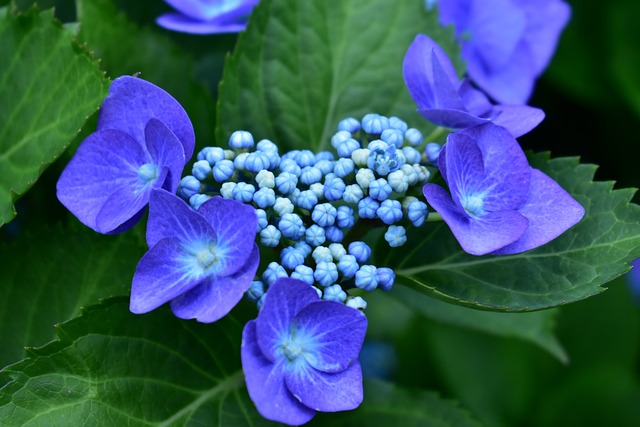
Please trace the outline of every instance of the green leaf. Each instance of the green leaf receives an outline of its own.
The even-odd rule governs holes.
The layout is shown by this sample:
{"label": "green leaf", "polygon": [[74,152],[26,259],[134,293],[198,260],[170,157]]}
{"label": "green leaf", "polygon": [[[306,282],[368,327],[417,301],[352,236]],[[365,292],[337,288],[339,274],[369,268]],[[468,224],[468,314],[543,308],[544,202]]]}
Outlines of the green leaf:
{"label": "green leaf", "polygon": [[246,393],[243,374],[240,368],[241,323],[229,316],[218,322],[208,325],[178,319],[165,307],[143,316],[132,315],[128,310],[128,298],[114,298],[84,310],[83,316],[57,326],[59,339],[41,348],[32,350],[29,358],[0,371],[0,375],[9,381],[0,391],[0,419],[8,425],[84,425],[88,424],[122,426],[133,425],[174,426],[250,426],[273,425],[260,417]]}
{"label": "green leaf", "polygon": [[14,242],[0,247],[0,257],[3,267],[0,271],[0,333],[3,340],[0,350],[0,366],[4,366],[25,356],[23,348],[28,345],[41,345],[55,338],[54,324],[77,316],[83,305],[96,302],[100,298],[115,295],[128,295],[136,263],[147,248],[131,234],[116,236],[102,236],[84,227],[76,229],[56,228],[42,228],[36,233],[24,233]]}
{"label": "green leaf", "polygon": [[101,65],[111,78],[140,73],[140,77],[161,87],[177,99],[186,110],[194,126],[198,147],[210,145],[214,132],[215,109],[212,97],[203,85],[195,81],[196,69],[194,59],[169,39],[158,32],[147,28],[141,28],[129,20],[126,15],[120,13],[111,0],[78,0],[78,15],[81,26],[79,36],[101,61]]}
{"label": "green leaf", "polygon": [[373,427],[378,426],[383,427],[397,425],[405,427],[421,427],[425,426],[434,427],[480,427],[479,423],[472,418],[468,412],[460,407],[456,402],[445,399],[432,392],[420,390],[403,389],[383,381],[371,379],[364,379],[364,400],[360,407],[353,411],[336,414],[319,414],[314,422],[318,425],[331,425],[332,427],[363,426]]}
{"label": "green leaf", "polygon": [[306,148],[318,151],[329,148],[331,134],[336,133],[339,120],[349,116],[360,118],[370,112],[398,116],[409,122],[426,126],[427,122],[416,113],[416,106],[406,90],[402,74],[402,62],[407,49],[417,33],[427,33],[448,52],[455,52],[452,31],[439,27],[436,12],[427,13],[421,0],[345,0],[339,1],[263,0],[254,10],[247,31],[240,35],[236,49],[225,65],[219,96],[217,141],[226,141],[232,132],[239,129],[248,130],[256,137],[273,139],[283,149]]}
{"label": "green leaf", "polygon": [[0,226],[15,217],[13,201],[29,189],[47,166],[61,154],[79,131],[87,117],[95,111],[106,94],[107,81],[85,52],[72,45],[72,33],[53,20],[52,10],[40,13],[32,8],[24,14],[13,14],[7,10],[0,14],[0,38],[2,45],[0,52],[0,138]]}
{"label": "green leaf", "polygon": [[612,4],[608,9],[607,30],[606,34],[611,38],[610,48],[611,61],[606,62],[611,68],[612,81],[617,85],[620,94],[635,111],[640,116],[640,80],[638,76],[640,72],[640,54],[634,41],[640,39],[640,30],[637,25],[636,17],[640,15],[640,4],[636,1],[623,1]]}
{"label": "green leaf", "polygon": [[553,310],[538,311],[530,313],[500,313],[476,310],[458,305],[448,303],[435,299],[404,286],[397,286],[392,291],[390,295],[424,316],[436,321],[498,336],[516,338],[539,346],[564,363],[569,363],[569,357],[553,332],[557,311]]}
{"label": "green leaf", "polygon": [[[561,158],[550,160],[548,154],[539,154],[530,159],[531,166],[542,170],[557,181],[585,207],[586,215],[581,222],[550,243],[534,250],[515,255],[475,257],[464,253],[446,225],[429,223],[418,239],[414,238],[400,251],[386,251],[387,257],[376,261],[376,265],[394,266],[398,283],[447,301],[478,308],[502,311],[521,311],[543,309],[583,299],[604,291],[603,285],[629,269],[628,262],[640,256],[640,207],[629,202],[635,191],[631,189],[613,190],[612,182],[592,182],[596,166],[580,164],[576,158]],[[375,253],[386,253],[380,247]]]}

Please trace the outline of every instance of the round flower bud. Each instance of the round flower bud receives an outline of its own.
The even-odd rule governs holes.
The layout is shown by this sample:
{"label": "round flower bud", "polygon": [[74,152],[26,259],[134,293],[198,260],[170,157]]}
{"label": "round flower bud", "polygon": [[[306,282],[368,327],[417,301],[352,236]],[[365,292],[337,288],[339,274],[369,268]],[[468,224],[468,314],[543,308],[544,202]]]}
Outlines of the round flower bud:
{"label": "round flower bud", "polygon": [[344,229],[353,227],[355,223],[354,211],[351,207],[347,206],[340,206],[337,210],[336,220],[335,224],[339,227]]}
{"label": "round flower bud", "polygon": [[256,182],[259,188],[271,188],[271,189],[275,188],[275,177],[272,171],[265,170],[261,170],[255,177]]}
{"label": "round flower bud", "polygon": [[338,129],[341,131],[346,131],[351,133],[355,133],[359,131],[360,129],[360,122],[356,119],[352,117],[349,117],[344,119],[340,121],[338,125]]}
{"label": "round flower bud", "polygon": [[426,145],[425,149],[425,153],[429,162],[432,164],[437,166],[438,162],[439,155],[441,151],[442,147],[438,143],[432,142]]}
{"label": "round flower bud", "polygon": [[407,141],[411,145],[415,147],[416,146],[420,146],[423,142],[423,137],[420,131],[414,128],[410,128],[405,131],[405,135],[404,136]]}
{"label": "round flower bud", "polygon": [[293,270],[300,265],[304,264],[305,257],[303,253],[291,246],[290,246],[283,249],[280,254],[281,264],[284,267],[289,270]]}
{"label": "round flower bud", "polygon": [[275,183],[277,190],[280,194],[287,195],[291,194],[296,188],[298,182],[298,178],[295,174],[288,172],[281,172],[275,179]]}
{"label": "round flower bud", "polygon": [[192,208],[196,210],[205,202],[211,198],[211,197],[205,194],[195,194],[189,198],[189,203]]}
{"label": "round flower bud", "polygon": [[385,129],[389,128],[389,121],[387,117],[376,114],[368,114],[363,117],[362,122],[362,128],[367,134],[374,135],[378,135],[382,133]]}
{"label": "round flower bud", "polygon": [[319,246],[323,244],[326,239],[325,233],[325,229],[316,224],[312,224],[305,232],[305,241],[311,246]]}
{"label": "round flower bud", "polygon": [[257,150],[267,153],[278,153],[278,148],[276,144],[271,141],[267,139],[263,139],[258,142],[257,147],[256,145]]}
{"label": "round flower bud", "polygon": [[253,281],[248,289],[245,294],[248,299],[253,302],[257,302],[262,296],[265,292],[264,284],[260,281]]}
{"label": "round flower bud", "polygon": [[336,150],[338,154],[341,158],[349,158],[355,150],[361,148],[359,142],[352,138],[348,139],[348,140],[341,142],[338,146]]}
{"label": "round flower bud", "polygon": [[223,149],[219,147],[206,147],[197,154],[197,160],[206,160],[211,166],[215,165],[219,161],[225,159],[225,154]]}
{"label": "round flower bud", "polygon": [[320,159],[322,160],[317,160],[315,165],[313,166],[316,168],[320,170],[323,176],[329,173],[333,172],[333,166],[334,168],[333,162],[332,160]]}
{"label": "round flower bud", "polygon": [[222,183],[230,179],[234,172],[234,163],[230,160],[224,159],[217,162],[213,168],[213,176],[216,182]]}
{"label": "round flower bud", "polygon": [[355,204],[361,200],[364,195],[363,190],[356,184],[352,184],[345,187],[343,195],[343,200],[348,203]]}
{"label": "round flower bud", "polygon": [[302,168],[301,174],[299,178],[300,182],[305,185],[309,186],[310,185],[321,181],[323,174],[319,169],[314,166],[309,166]]}
{"label": "round flower bud", "polygon": [[226,182],[221,185],[220,192],[221,196],[228,199],[233,199],[233,191],[237,185],[237,183],[235,182]]}
{"label": "round flower bud", "polygon": [[314,183],[309,186],[309,190],[315,195],[318,200],[324,199],[324,185],[320,183]]}
{"label": "round flower bud", "polygon": [[405,156],[406,162],[411,164],[420,163],[421,157],[421,155],[419,151],[412,147],[403,147],[402,150],[403,155]]}
{"label": "round flower bud", "polygon": [[313,166],[315,163],[315,156],[313,152],[309,150],[300,150],[295,157],[295,159],[296,163],[301,167],[299,168],[303,168],[307,166]]}
{"label": "round flower bud", "polygon": [[195,162],[192,168],[192,175],[199,180],[202,181],[206,180],[210,175],[212,170],[211,166],[208,161],[204,160],[200,160]]}
{"label": "round flower bud", "polygon": [[320,226],[323,227],[329,226],[334,224],[336,219],[337,214],[337,210],[332,204],[328,203],[323,203],[315,206],[312,212],[311,216],[313,221]]}
{"label": "round flower bud", "polygon": [[293,213],[294,209],[294,205],[288,198],[284,197],[276,197],[273,207],[274,211],[280,216],[282,216],[286,213]]}
{"label": "round flower bud", "polygon": [[407,178],[402,170],[392,172],[387,175],[387,180],[392,189],[398,193],[402,193],[406,192],[409,186]]}
{"label": "round flower bud", "polygon": [[253,196],[253,202],[259,207],[263,209],[267,208],[274,205],[275,201],[275,192],[270,188],[264,187],[255,192]]}
{"label": "round flower bud", "polygon": [[344,234],[342,230],[338,227],[334,225],[330,226],[324,228],[325,232],[326,238],[329,242],[337,243],[341,242],[344,238]]}
{"label": "round flower bud", "polygon": [[369,193],[370,197],[374,199],[379,201],[383,201],[387,199],[392,192],[392,188],[384,178],[379,178],[369,183]]}
{"label": "round flower bud", "polygon": [[386,142],[387,144],[396,146],[398,148],[402,147],[404,140],[404,133],[398,129],[388,128],[383,131],[380,136],[380,139]]}
{"label": "round flower bud", "polygon": [[400,130],[403,133],[407,131],[408,127],[408,125],[402,120],[397,117],[393,116],[389,118],[389,124],[391,128]]}
{"label": "round flower bud", "polygon": [[428,209],[426,204],[420,201],[416,200],[408,205],[407,210],[407,217],[412,223],[415,227],[420,227],[424,223],[428,216]]}
{"label": "round flower bud", "polygon": [[345,305],[352,308],[362,311],[366,309],[367,305],[366,301],[362,298],[359,296],[355,296],[357,297],[352,297],[346,300]]}
{"label": "round flower bud", "polygon": [[305,229],[303,223],[301,219],[297,214],[293,213],[285,213],[281,218],[278,224],[278,227],[284,237],[294,240],[298,240],[304,235]]}
{"label": "round flower bud", "polygon": [[380,205],[379,202],[375,200],[372,197],[368,196],[361,200],[358,204],[358,213],[361,218],[365,218],[372,219],[376,218],[376,212]]}
{"label": "round flower bud", "polygon": [[354,162],[357,167],[366,167],[367,165],[368,158],[370,154],[370,150],[367,148],[362,148],[356,150],[352,153],[351,158]]}
{"label": "round flower bud", "polygon": [[321,262],[332,262],[333,258],[330,249],[327,247],[322,246],[318,246],[313,250],[312,255],[313,258],[316,263],[317,264]]}
{"label": "round flower bud", "polygon": [[254,147],[254,140],[250,132],[244,131],[236,131],[231,134],[229,141],[229,147],[233,150],[239,150],[250,149]]}
{"label": "round flower bud", "polygon": [[234,165],[236,170],[245,170],[245,162],[247,158],[250,154],[245,152],[237,155],[234,159]]}
{"label": "round flower bud", "polygon": [[332,136],[331,140],[331,144],[333,148],[337,150],[338,146],[343,142],[348,140],[352,138],[352,133],[343,129]]}
{"label": "round flower bud", "polygon": [[343,178],[353,173],[355,166],[353,162],[350,158],[341,158],[335,162],[333,171],[338,177]]}
{"label": "round flower bud", "polygon": [[326,287],[331,285],[337,281],[338,277],[338,272],[337,267],[334,262],[330,262],[320,261],[316,266],[314,273],[314,278],[321,286]]}
{"label": "round flower bud", "polygon": [[331,243],[329,246],[334,261],[339,261],[343,256],[347,255],[347,251],[341,243]]}
{"label": "round flower bud", "polygon": [[315,281],[314,276],[314,272],[312,268],[308,266],[304,265],[300,265],[295,268],[296,269],[292,272],[291,277],[302,281],[310,285],[313,285]]}
{"label": "round flower bud", "polygon": [[360,268],[355,256],[349,254],[342,256],[338,263],[338,268],[343,277],[348,279],[354,277],[356,273]]}
{"label": "round flower bud", "polygon": [[316,162],[315,166],[318,167],[318,162],[322,161],[326,161],[331,162],[334,160],[334,156],[332,152],[330,151],[322,151],[315,154],[315,160]]}
{"label": "round flower bud", "polygon": [[270,169],[270,164],[268,156],[264,152],[260,151],[256,151],[249,154],[245,161],[245,169],[253,173],[257,173],[262,170]]}
{"label": "round flower bud", "polygon": [[268,225],[268,218],[266,212],[262,209],[256,209],[256,215],[258,220],[257,225],[257,230],[256,232],[258,233]]}
{"label": "round flower bud", "polygon": [[335,301],[342,303],[346,300],[347,296],[346,292],[342,288],[339,284],[335,284],[325,288],[322,296],[322,300]]}
{"label": "round flower bud", "polygon": [[201,192],[202,187],[202,183],[198,179],[191,175],[187,175],[181,179],[178,187],[177,194],[184,199],[187,200],[192,196]]}
{"label": "round flower bud", "polygon": [[295,248],[300,251],[304,254],[305,258],[311,254],[313,249],[304,241],[299,241],[294,244],[294,248]]}
{"label": "round flower bud", "polygon": [[281,233],[275,226],[270,224],[261,230],[259,234],[262,245],[268,247],[274,247],[278,246],[281,237]]}
{"label": "round flower bud", "polygon": [[406,229],[402,226],[394,225],[390,225],[388,229],[385,233],[384,237],[391,247],[398,247],[404,245],[407,239],[406,234]]}
{"label": "round flower bud", "polygon": [[299,165],[295,162],[295,160],[287,158],[288,159],[282,159],[281,157],[281,161],[279,167],[281,171],[281,174],[285,172],[290,173],[296,176],[297,177],[299,177],[301,173],[301,169]]}
{"label": "round flower bud", "polygon": [[377,286],[379,280],[377,274],[377,268],[372,265],[364,265],[356,272],[355,279],[355,286],[368,292],[373,291]]}
{"label": "round flower bud", "polygon": [[253,200],[253,196],[255,192],[255,187],[252,185],[244,182],[240,182],[233,188],[233,198],[238,201],[245,203],[249,203]]}
{"label": "round flower bud", "polygon": [[370,183],[376,179],[374,173],[371,169],[365,168],[360,168],[356,174],[356,181],[361,188],[365,189],[369,188]]}
{"label": "round flower bud", "polygon": [[382,289],[382,290],[386,291],[390,290],[394,283],[395,275],[392,269],[384,267],[377,269],[377,273],[379,281],[378,282],[378,288]]}
{"label": "round flower bud", "polygon": [[314,193],[310,190],[305,190],[300,192],[300,194],[297,199],[296,205],[302,209],[311,210],[318,203],[318,199]]}
{"label": "round flower bud", "polygon": [[402,208],[400,202],[396,200],[384,200],[376,212],[377,216],[386,224],[389,225],[399,221],[402,219]]}
{"label": "round flower bud", "polygon": [[371,248],[365,243],[361,241],[356,241],[349,244],[348,250],[349,254],[353,255],[359,263],[363,263],[367,261],[371,255]]}
{"label": "round flower bud", "polygon": [[270,287],[278,278],[288,277],[287,273],[283,266],[282,266],[276,262],[269,263],[262,276],[262,281]]}
{"label": "round flower bud", "polygon": [[413,186],[414,185],[418,182],[419,178],[418,174],[414,168],[411,165],[405,164],[400,169],[403,173],[404,174],[404,178],[407,182],[409,186]]}
{"label": "round flower bud", "polygon": [[346,186],[345,182],[340,178],[337,177],[330,180],[325,180],[324,189],[324,194],[325,198],[329,201],[333,201],[340,200],[343,196]]}

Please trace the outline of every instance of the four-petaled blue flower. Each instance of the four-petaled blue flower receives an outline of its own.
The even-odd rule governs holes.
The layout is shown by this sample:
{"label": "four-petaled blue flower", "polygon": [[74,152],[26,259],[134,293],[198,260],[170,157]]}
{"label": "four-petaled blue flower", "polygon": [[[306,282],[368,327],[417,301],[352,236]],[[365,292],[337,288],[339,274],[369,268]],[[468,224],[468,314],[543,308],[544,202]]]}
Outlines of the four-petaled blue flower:
{"label": "four-petaled blue flower", "polygon": [[545,117],[541,109],[522,105],[493,105],[484,94],[472,87],[467,79],[460,81],[449,58],[436,42],[424,35],[418,35],[409,48],[404,59],[403,69],[405,82],[412,97],[418,106],[418,112],[430,121],[440,126],[455,129],[463,129],[488,122],[492,122],[508,129],[514,137],[523,135],[538,125]]}
{"label": "four-petaled blue flower", "polygon": [[248,391],[258,410],[265,418],[294,425],[299,425],[308,422],[318,411],[331,412],[355,409],[361,402],[363,397],[361,368],[358,359],[367,327],[367,319],[361,312],[336,301],[322,301],[310,285],[296,279],[280,278],[267,291],[259,317],[247,323],[244,329],[241,355]]}
{"label": "four-petaled blue flower", "polygon": [[185,164],[193,153],[195,138],[192,125],[187,114],[177,101],[162,89],[139,78],[124,76],[114,80],[109,89],[109,94],[102,104],[96,132],[88,136],[82,143],[58,180],[57,187],[58,198],[82,223],[100,233],[118,233],[133,227],[143,214],[153,188],[162,188],[175,193]]}
{"label": "four-petaled blue flower", "polygon": [[156,21],[158,25],[170,30],[187,33],[198,34],[236,33],[245,30],[249,15],[260,0],[164,0],[178,11],[169,12],[158,17]]}
{"label": "four-petaled blue flower", "polygon": [[561,32],[567,23],[571,12],[569,7],[563,0],[439,0],[440,21],[445,25],[453,24],[462,47],[462,57],[467,63],[467,71],[471,79],[495,100],[501,103],[518,104],[525,104],[530,96],[537,78],[547,66],[554,52]]}
{"label": "four-petaled blue flower", "polygon": [[259,250],[254,241],[257,219],[254,208],[233,200],[214,197],[203,203],[196,212],[178,197],[163,190],[154,190],[151,195],[147,234],[147,242],[150,249],[139,262],[133,280],[129,310],[137,314],[148,312],[171,300],[171,309],[178,317],[186,319],[194,318],[201,322],[213,322],[224,316],[238,303],[253,281],[259,264]]}
{"label": "four-petaled blue flower", "polygon": [[584,208],[552,179],[540,171],[529,166],[525,155],[517,142],[506,129],[492,124],[487,124],[450,134],[439,156],[439,168],[450,189],[451,195],[438,185],[426,184],[423,190],[426,199],[443,218],[465,251],[473,255],[494,254],[514,254],[538,247],[552,240],[580,221],[584,214]]}

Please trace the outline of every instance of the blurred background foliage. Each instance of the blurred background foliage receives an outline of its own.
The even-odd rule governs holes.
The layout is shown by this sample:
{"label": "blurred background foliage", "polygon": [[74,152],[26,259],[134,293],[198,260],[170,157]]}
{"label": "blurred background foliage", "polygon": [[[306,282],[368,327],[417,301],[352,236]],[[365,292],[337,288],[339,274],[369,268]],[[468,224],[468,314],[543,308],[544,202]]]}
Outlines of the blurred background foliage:
{"label": "blurred background foliage", "polygon": [[[428,319],[384,295],[372,294],[369,300],[371,325],[368,341],[386,346],[385,356],[369,374],[394,380],[401,386],[437,390],[445,397],[458,400],[484,424],[490,426],[581,426],[590,425],[639,426],[640,419],[640,306],[633,300],[624,277],[611,283],[610,290],[596,297],[561,308],[555,319],[557,336],[570,360],[566,365],[530,342],[470,330]],[[640,114],[640,3],[636,0],[610,0],[606,2],[571,0],[573,14],[550,68],[540,80],[530,103],[546,111],[546,119],[536,130],[521,139],[522,146],[536,151],[552,150],[554,156],[580,156],[583,162],[600,164],[597,180],[616,180],[618,187],[637,187],[640,183],[640,171],[638,167]],[[110,78],[139,71],[146,78],[172,92],[188,110],[206,113],[201,117],[193,117],[201,144],[212,143],[215,124],[215,98],[225,54],[233,48],[235,36],[192,36],[168,32],[153,25],[155,17],[170,8],[162,1],[78,0],[83,10],[77,10],[74,0],[40,0],[39,8],[55,7],[58,19],[65,23],[74,22],[79,13],[89,13],[93,10],[117,14],[127,32],[123,35],[113,28],[101,27],[81,29],[80,41],[102,61],[101,66]],[[49,168],[34,187],[17,203],[18,217],[2,229],[2,240],[9,241],[24,230],[35,230],[42,225],[68,221],[69,217],[55,198],[55,182],[70,156],[68,152]],[[189,74],[181,83],[163,75],[161,67],[142,69],[135,61],[138,50],[151,51],[161,60],[180,59],[180,71]],[[14,6],[22,10],[32,6],[33,0],[16,0]],[[113,43],[100,43],[99,30],[114,36]],[[90,120],[75,144],[95,125]],[[118,50],[125,40],[125,53]],[[0,6],[7,5],[9,0],[0,0]]]}

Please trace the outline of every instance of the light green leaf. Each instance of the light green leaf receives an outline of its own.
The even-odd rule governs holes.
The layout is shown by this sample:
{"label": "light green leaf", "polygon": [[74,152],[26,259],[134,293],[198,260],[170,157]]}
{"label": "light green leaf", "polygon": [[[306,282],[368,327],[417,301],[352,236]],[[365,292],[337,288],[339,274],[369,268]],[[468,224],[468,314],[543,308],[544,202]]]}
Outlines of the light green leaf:
{"label": "light green leaf", "polygon": [[336,132],[339,120],[349,116],[360,118],[370,112],[398,116],[418,126],[428,123],[415,112],[416,106],[406,90],[402,74],[402,62],[407,49],[417,33],[427,33],[448,52],[455,52],[452,31],[439,27],[436,12],[427,13],[423,1],[417,0],[324,0],[316,1],[294,0],[264,0],[254,9],[247,32],[240,35],[236,49],[226,62],[219,98],[217,139],[219,143],[227,140],[232,132],[239,129],[248,130],[258,139],[270,138],[283,149],[305,148],[317,151],[330,148],[330,136]]}
{"label": "light green leaf", "polygon": [[33,8],[23,14],[15,15],[7,9],[0,15],[0,38],[2,45],[0,52],[0,162],[0,226],[15,217],[13,206],[14,200],[28,190],[38,178],[44,169],[60,155],[74,138],[88,116],[96,110],[106,94],[107,81],[87,54],[72,43],[72,33],[55,21],[51,10],[40,13]]}
{"label": "light green leaf", "polygon": [[519,313],[505,313],[482,311],[444,302],[427,296],[407,287],[399,286],[391,290],[391,295],[424,316],[436,321],[498,336],[517,338],[539,346],[564,363],[568,363],[569,359],[564,349],[553,333],[557,311],[553,310]]}
{"label": "light green leaf", "polygon": [[502,311],[522,311],[548,308],[583,299],[601,292],[606,288],[601,286],[629,270],[628,262],[640,256],[640,207],[629,202],[635,191],[631,189],[613,190],[612,182],[592,182],[596,166],[580,164],[573,158],[548,159],[548,154],[539,154],[530,159],[532,166],[542,170],[557,181],[585,207],[586,214],[581,222],[550,243],[534,250],[515,255],[475,257],[464,253],[446,225],[429,223],[419,236],[413,236],[401,251],[386,251],[386,258],[378,259],[376,265],[393,266],[397,275],[397,282],[424,293],[452,302],[479,308]]}
{"label": "light green leaf", "polygon": [[0,335],[3,339],[0,349],[0,367],[25,357],[24,347],[44,344],[55,338],[54,324],[70,319],[78,315],[83,305],[97,302],[99,298],[128,294],[136,264],[146,249],[144,242],[139,242],[131,233],[117,236],[103,236],[83,227],[58,228],[42,228],[36,233],[24,233],[14,242],[0,247],[0,257],[3,267],[0,271]]}
{"label": "light green leaf", "polygon": [[261,418],[248,397],[240,365],[241,323],[230,316],[211,325],[177,319],[166,307],[140,317],[128,312],[128,298],[114,298],[84,310],[83,316],[57,326],[59,340],[30,352],[30,358],[1,370],[0,376],[9,381],[0,391],[0,419],[9,426],[60,425],[166,426],[250,426],[273,425]]}

